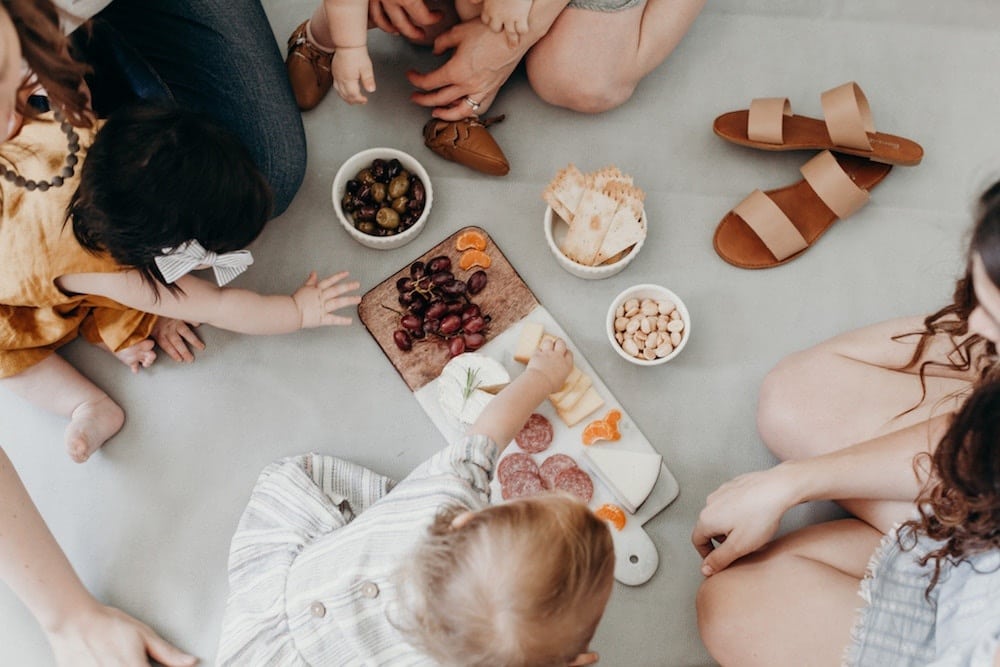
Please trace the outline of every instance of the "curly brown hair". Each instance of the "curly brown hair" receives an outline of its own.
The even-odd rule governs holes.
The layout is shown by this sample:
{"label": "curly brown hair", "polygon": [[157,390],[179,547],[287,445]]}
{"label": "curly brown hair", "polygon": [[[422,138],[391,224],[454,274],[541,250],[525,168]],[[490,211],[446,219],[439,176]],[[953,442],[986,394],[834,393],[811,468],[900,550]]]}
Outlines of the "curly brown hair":
{"label": "curly brown hair", "polygon": [[926,592],[928,596],[939,581],[944,564],[958,564],[973,554],[1000,548],[1000,372],[996,363],[996,347],[993,342],[969,332],[968,318],[978,305],[971,276],[971,260],[978,255],[992,284],[1000,287],[1000,184],[999,180],[988,188],[979,199],[976,220],[972,232],[965,275],[957,282],[952,303],[926,318],[925,326],[908,367],[919,366],[921,382],[929,365],[946,366],[942,362],[921,361],[925,350],[933,336],[946,335],[955,343],[954,354],[949,357],[950,367],[959,370],[977,370],[977,377],[972,392],[955,416],[933,454],[922,454],[915,459],[915,467],[929,457],[932,475],[918,502],[919,518],[904,523],[899,533],[901,546],[906,535],[907,546],[912,546],[916,535],[921,533],[944,543],[921,558],[922,565],[933,561],[934,571]]}
{"label": "curly brown hair", "polygon": [[[19,39],[22,56],[41,85],[45,88],[53,105],[61,109],[69,122],[78,127],[91,127],[95,118],[90,110],[90,99],[84,76],[90,71],[88,66],[75,60],[70,53],[69,40],[60,26],[60,12],[50,0],[0,0],[0,6],[9,14]],[[26,103],[26,96],[19,94],[16,109],[22,116],[29,118],[36,117],[39,112]],[[31,84],[30,77],[21,88],[26,91]]]}

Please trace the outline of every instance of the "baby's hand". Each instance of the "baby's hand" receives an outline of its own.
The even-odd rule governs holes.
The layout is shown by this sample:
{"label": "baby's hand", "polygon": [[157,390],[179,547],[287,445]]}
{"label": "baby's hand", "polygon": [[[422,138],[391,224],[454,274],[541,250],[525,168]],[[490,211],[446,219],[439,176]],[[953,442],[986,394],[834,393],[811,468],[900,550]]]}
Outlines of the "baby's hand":
{"label": "baby's hand", "polygon": [[573,367],[573,355],[567,348],[565,342],[559,338],[545,338],[530,359],[527,366],[527,370],[535,370],[549,385],[546,395],[560,390]]}
{"label": "baby's hand", "polygon": [[340,282],[350,274],[346,270],[317,281],[317,273],[313,270],[302,287],[291,296],[300,314],[301,328],[336,325],[349,325],[352,321],[351,317],[335,315],[334,312],[343,308],[360,303],[361,296],[345,294],[359,288],[360,284],[355,281],[344,283]]}
{"label": "baby's hand", "polygon": [[193,330],[198,324],[160,316],[157,320],[151,333],[151,337],[155,340],[158,346],[174,360],[180,362],[191,362],[195,358],[191,348],[201,351],[205,349],[205,345]]}
{"label": "baby's hand", "polygon": [[362,92],[361,87],[370,94],[376,90],[373,66],[366,45],[357,47],[342,47],[336,49],[332,62],[332,72],[334,79],[334,87],[340,96],[347,102],[351,104],[363,104],[367,102],[367,98]]}
{"label": "baby's hand", "polygon": [[517,47],[520,37],[528,32],[528,17],[532,4],[532,0],[483,0],[483,6],[480,19],[495,32],[501,32],[506,33],[508,44],[511,48]]}

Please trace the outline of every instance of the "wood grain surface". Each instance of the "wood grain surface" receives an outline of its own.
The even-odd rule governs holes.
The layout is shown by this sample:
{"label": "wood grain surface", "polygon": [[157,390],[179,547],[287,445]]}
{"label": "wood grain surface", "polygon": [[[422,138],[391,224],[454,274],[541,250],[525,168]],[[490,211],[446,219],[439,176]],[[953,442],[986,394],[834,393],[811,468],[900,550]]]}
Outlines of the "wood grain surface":
{"label": "wood grain surface", "polygon": [[411,391],[415,391],[438,376],[450,357],[445,340],[432,335],[420,341],[415,341],[411,351],[400,350],[393,341],[393,332],[400,328],[398,311],[405,310],[399,305],[396,283],[400,277],[409,276],[411,263],[419,260],[425,262],[430,258],[440,255],[451,257],[456,278],[466,280],[478,267],[465,271],[458,268],[458,262],[462,253],[455,249],[455,238],[466,230],[474,229],[487,238],[486,252],[492,260],[490,268],[486,270],[489,282],[480,293],[470,298],[491,320],[485,332],[487,342],[526,316],[539,302],[514,268],[486,232],[478,227],[466,227],[456,232],[420,256],[415,257],[364,295],[358,308],[359,318],[378,344]]}

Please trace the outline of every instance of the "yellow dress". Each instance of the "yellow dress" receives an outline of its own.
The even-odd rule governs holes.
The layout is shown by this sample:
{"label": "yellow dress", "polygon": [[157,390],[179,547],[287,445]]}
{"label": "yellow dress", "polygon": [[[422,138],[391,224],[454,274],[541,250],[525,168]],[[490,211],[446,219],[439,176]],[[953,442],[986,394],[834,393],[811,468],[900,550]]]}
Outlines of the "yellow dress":
{"label": "yellow dress", "polygon": [[[105,253],[93,254],[79,245],[65,216],[68,203],[79,182],[79,163],[75,174],[60,187],[30,191],[0,178],[0,378],[15,375],[38,363],[81,334],[92,343],[102,343],[115,352],[148,338],[157,317],[129,308],[103,297],[66,294],[55,285],[57,277],[74,273],[104,273],[126,270]],[[62,169],[67,152],[67,139],[50,112],[38,119],[27,121],[18,135],[0,146],[0,159],[27,179],[48,181]],[[80,143],[84,151],[93,140],[94,129],[79,128]]]}

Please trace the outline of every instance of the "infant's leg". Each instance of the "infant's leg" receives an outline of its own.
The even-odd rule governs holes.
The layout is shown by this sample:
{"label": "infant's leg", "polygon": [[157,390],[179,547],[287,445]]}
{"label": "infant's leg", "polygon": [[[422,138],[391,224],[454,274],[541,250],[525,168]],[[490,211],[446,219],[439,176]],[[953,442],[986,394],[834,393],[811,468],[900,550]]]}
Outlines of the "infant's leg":
{"label": "infant's leg", "polygon": [[65,432],[65,441],[69,455],[75,461],[82,464],[89,456],[120,430],[124,422],[124,411],[105,393],[60,356],[53,354],[38,364],[17,375],[0,380],[1,385],[37,406],[70,419]]}

